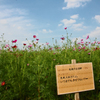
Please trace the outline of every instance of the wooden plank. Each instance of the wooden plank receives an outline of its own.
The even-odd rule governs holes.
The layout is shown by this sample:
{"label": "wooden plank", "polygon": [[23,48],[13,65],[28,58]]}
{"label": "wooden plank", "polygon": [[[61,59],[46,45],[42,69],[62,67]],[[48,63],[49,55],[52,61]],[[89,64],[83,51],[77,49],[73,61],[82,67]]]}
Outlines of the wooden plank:
{"label": "wooden plank", "polygon": [[79,63],[75,64],[75,59],[72,63],[74,64],[69,64],[57,65],[55,66],[56,70],[56,74],[57,90],[57,94],[59,95],[73,93],[86,91],[93,90],[95,89],[94,82],[93,69],[91,61],[90,63]]}

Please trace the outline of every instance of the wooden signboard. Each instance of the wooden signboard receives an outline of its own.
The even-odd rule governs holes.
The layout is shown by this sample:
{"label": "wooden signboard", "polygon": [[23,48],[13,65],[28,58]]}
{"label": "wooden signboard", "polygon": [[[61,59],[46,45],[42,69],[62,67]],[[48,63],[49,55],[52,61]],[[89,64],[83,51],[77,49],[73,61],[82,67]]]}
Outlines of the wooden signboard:
{"label": "wooden signboard", "polygon": [[55,66],[56,70],[56,74],[57,90],[57,94],[59,95],[73,93],[85,91],[94,90],[95,88],[94,82],[93,69],[91,61],[90,63],[81,63],[71,64],[57,65]]}

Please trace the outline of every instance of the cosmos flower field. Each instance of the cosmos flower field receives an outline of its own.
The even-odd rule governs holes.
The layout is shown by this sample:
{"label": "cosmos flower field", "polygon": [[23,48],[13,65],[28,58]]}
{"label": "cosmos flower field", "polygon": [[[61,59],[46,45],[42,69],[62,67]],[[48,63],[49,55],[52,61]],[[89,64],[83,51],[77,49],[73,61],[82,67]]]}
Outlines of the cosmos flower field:
{"label": "cosmos flower field", "polygon": [[[59,45],[54,45],[54,47],[50,47],[49,43],[45,43],[45,47],[41,50],[41,45],[38,46],[39,39],[38,39],[36,35],[33,35],[33,39],[37,40],[36,41],[35,43],[34,40],[31,44],[27,45],[23,42],[23,49],[25,50],[19,50],[17,44],[16,46],[17,40],[17,39],[12,41],[13,46],[8,45],[10,44],[2,45],[1,44],[2,48],[0,48],[0,99],[3,100],[74,100],[74,94],[57,95],[56,77],[55,66],[55,65],[66,64],[71,64],[71,59],[76,59],[76,63],[92,62],[93,63],[93,67],[95,86],[95,90],[83,92],[80,93],[80,100],[100,100],[100,41],[86,42],[85,43],[83,39],[82,38],[80,42],[77,42],[77,38],[73,45],[72,46],[72,41],[67,37],[66,44],[63,43],[61,48]],[[65,37],[63,37],[59,38],[63,41],[65,41]],[[90,40],[89,35],[86,38],[86,40]],[[67,30],[67,27],[65,27],[65,30]]]}

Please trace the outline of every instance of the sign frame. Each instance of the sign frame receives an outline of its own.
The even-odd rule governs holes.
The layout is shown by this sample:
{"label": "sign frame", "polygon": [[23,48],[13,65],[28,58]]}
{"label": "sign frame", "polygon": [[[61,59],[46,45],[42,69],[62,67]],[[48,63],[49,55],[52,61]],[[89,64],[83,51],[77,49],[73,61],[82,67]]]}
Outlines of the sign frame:
{"label": "sign frame", "polygon": [[[78,63],[68,64],[56,65],[55,67],[56,71],[56,75],[57,89],[57,94],[60,95],[73,93],[82,92],[86,91],[95,90],[94,76],[93,71],[93,67],[92,62],[89,62],[85,63]],[[62,93],[58,91],[60,90],[61,91],[59,87],[59,84],[61,84],[57,82],[60,80],[58,76],[58,74],[59,74],[57,69],[59,69],[56,67],[63,66],[68,66],[69,65],[71,69],[73,65],[75,68],[77,65],[81,65],[85,66],[82,64],[88,64],[92,65],[86,68],[89,69],[87,68],[91,67],[92,79],[91,79],[93,82],[93,88],[89,89],[81,90],[71,91],[73,92],[69,91],[71,92],[62,92]],[[74,70],[74,72],[75,72],[75,71]],[[78,84],[78,83],[77,82],[77,84]],[[63,84],[62,83],[62,85],[63,85]]]}

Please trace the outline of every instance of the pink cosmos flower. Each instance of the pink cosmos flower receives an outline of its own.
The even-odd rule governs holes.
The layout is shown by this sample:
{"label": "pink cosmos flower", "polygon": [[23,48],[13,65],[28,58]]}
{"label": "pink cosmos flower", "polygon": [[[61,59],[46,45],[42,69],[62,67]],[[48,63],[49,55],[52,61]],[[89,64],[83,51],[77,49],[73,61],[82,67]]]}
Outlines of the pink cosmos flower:
{"label": "pink cosmos flower", "polygon": [[46,43],[47,46],[49,43]]}
{"label": "pink cosmos flower", "polygon": [[37,43],[38,43],[38,41],[34,42]]}
{"label": "pink cosmos flower", "polygon": [[80,40],[83,41],[83,39]]}
{"label": "pink cosmos flower", "polygon": [[32,45],[30,45],[27,47],[32,47]]}
{"label": "pink cosmos flower", "polygon": [[89,53],[88,53],[89,55],[91,54]]}
{"label": "pink cosmos flower", "polygon": [[97,43],[100,44],[100,42]]}
{"label": "pink cosmos flower", "polygon": [[73,52],[75,49],[74,47]]}
{"label": "pink cosmos flower", "polygon": [[26,65],[29,66],[29,64]]}
{"label": "pink cosmos flower", "polygon": [[77,43],[80,44],[80,43],[81,42]]}
{"label": "pink cosmos flower", "polygon": [[84,41],[81,41],[82,44],[84,44]]}
{"label": "pink cosmos flower", "polygon": [[86,39],[90,38],[89,37],[89,35],[88,35]]}
{"label": "pink cosmos flower", "polygon": [[95,44],[97,42],[95,41],[92,43]]}
{"label": "pink cosmos flower", "polygon": [[5,48],[9,47],[8,43],[7,45],[6,43]]}
{"label": "pink cosmos flower", "polygon": [[33,38],[36,38],[36,35],[33,35]]}
{"label": "pink cosmos flower", "polygon": [[82,47],[80,46],[77,48],[80,49]]}
{"label": "pink cosmos flower", "polygon": [[12,40],[12,43],[16,43],[17,41],[18,40],[14,40],[13,42]]}
{"label": "pink cosmos flower", "polygon": [[67,28],[68,27],[63,28],[66,30]]}

